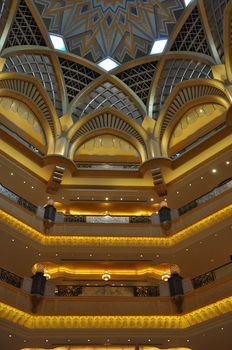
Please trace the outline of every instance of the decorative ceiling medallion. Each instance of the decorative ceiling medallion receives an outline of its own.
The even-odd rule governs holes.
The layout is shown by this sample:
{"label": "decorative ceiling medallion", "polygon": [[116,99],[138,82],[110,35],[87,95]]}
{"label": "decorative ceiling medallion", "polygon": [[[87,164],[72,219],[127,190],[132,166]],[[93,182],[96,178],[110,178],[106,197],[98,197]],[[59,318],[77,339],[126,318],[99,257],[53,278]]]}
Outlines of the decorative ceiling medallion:
{"label": "decorative ceiling medallion", "polygon": [[148,54],[155,40],[163,37],[167,37],[184,9],[183,1],[179,0],[169,0],[165,1],[157,0],[116,0],[112,1],[104,0],[33,0],[43,19],[48,31],[58,34],[63,36],[70,51],[81,56],[96,62],[109,56],[121,63]]}

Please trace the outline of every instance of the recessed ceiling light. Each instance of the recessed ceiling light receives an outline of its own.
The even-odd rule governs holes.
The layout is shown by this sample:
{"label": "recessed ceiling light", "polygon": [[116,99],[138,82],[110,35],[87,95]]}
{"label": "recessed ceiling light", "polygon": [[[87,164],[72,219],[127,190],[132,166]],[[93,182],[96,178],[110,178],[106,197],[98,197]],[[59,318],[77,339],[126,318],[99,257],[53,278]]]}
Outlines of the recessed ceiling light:
{"label": "recessed ceiling light", "polygon": [[221,326],[221,330],[224,330],[223,326],[222,328]]}
{"label": "recessed ceiling light", "polygon": [[34,186],[31,186],[32,189],[34,189]]}
{"label": "recessed ceiling light", "polygon": [[109,71],[117,67],[118,65],[119,67],[119,63],[118,63],[114,60],[109,57],[105,59],[98,63],[98,65],[102,68],[107,71]]}
{"label": "recessed ceiling light", "polygon": [[10,240],[13,242],[16,240],[14,239]]}
{"label": "recessed ceiling light", "polygon": [[88,339],[88,343],[89,342],[92,340]]}
{"label": "recessed ceiling light", "polygon": [[229,165],[230,163],[230,161],[226,161],[226,165]]}
{"label": "recessed ceiling light", "polygon": [[26,340],[22,341],[25,343],[28,341]]}
{"label": "recessed ceiling light", "polygon": [[162,40],[157,40],[155,41],[151,50],[150,55],[162,53],[163,52],[165,47],[168,40],[166,39],[160,39]]}
{"label": "recessed ceiling light", "polygon": [[187,343],[188,342],[191,340],[187,339]]}
{"label": "recessed ceiling light", "polygon": [[153,202],[154,200],[154,198],[152,198],[149,200]]}
{"label": "recessed ceiling light", "polygon": [[77,197],[77,200],[79,200],[79,197]]}
{"label": "recessed ceiling light", "polygon": [[89,254],[90,257],[92,257],[92,254]]}
{"label": "recessed ceiling light", "polygon": [[123,199],[124,198],[120,198],[121,202]]}
{"label": "recessed ceiling light", "polygon": [[201,176],[201,180],[205,179],[203,178],[205,177]]}
{"label": "recessed ceiling light", "polygon": [[48,342],[48,339],[46,339],[45,342]]}
{"label": "recessed ceiling light", "polygon": [[191,0],[184,0],[186,8],[192,1],[193,0]]}
{"label": "recessed ceiling light", "polygon": [[189,184],[190,188],[192,185],[190,182]]}
{"label": "recessed ceiling light", "polygon": [[175,192],[178,194],[179,194],[179,191]]}
{"label": "recessed ceiling light", "polygon": [[143,256],[143,254],[140,254],[141,259]]}
{"label": "recessed ceiling light", "polygon": [[41,256],[41,253],[38,253],[38,256]]}
{"label": "recessed ceiling light", "polygon": [[56,253],[55,255],[57,258],[58,254],[58,253]]}
{"label": "recessed ceiling light", "polygon": [[27,181],[23,181],[24,185],[26,182]]}
{"label": "recessed ceiling light", "polygon": [[218,170],[214,168],[213,170],[212,168],[212,173],[216,173],[217,171]]}
{"label": "recessed ceiling light", "polygon": [[24,247],[27,249],[28,249],[28,246]]}
{"label": "recessed ceiling light", "polygon": [[10,339],[12,336],[10,333],[9,335]]}
{"label": "recessed ceiling light", "polygon": [[128,343],[129,342],[132,340],[128,339]]}
{"label": "recessed ceiling light", "polygon": [[54,48],[55,49],[63,51],[67,51],[65,44],[65,43],[62,37],[57,35],[51,34],[49,34],[51,40]]}
{"label": "recessed ceiling light", "polygon": [[13,176],[14,174],[12,171],[10,175]]}
{"label": "recessed ceiling light", "polygon": [[170,342],[170,339],[166,340],[169,342]]}
{"label": "recessed ceiling light", "polygon": [[110,199],[107,197],[105,197],[105,200],[108,201]]}
{"label": "recessed ceiling light", "polygon": [[148,339],[148,342],[151,342],[151,339]]}
{"label": "recessed ceiling light", "polygon": [[137,201],[139,201],[139,198],[137,198]]}
{"label": "recessed ceiling light", "polygon": [[158,254],[156,256],[158,259],[160,255]]}
{"label": "recessed ceiling light", "polygon": [[187,247],[186,249],[187,253],[189,250]]}

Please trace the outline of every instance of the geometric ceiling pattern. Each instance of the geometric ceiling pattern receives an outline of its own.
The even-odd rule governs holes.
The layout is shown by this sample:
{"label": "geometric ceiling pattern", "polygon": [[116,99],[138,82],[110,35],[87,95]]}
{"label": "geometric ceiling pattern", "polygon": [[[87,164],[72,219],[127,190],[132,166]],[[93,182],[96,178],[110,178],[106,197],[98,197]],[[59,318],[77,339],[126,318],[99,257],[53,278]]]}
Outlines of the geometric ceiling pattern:
{"label": "geometric ceiling pattern", "polygon": [[[146,115],[157,120],[168,97],[176,86],[186,80],[213,79],[212,66],[216,64],[215,47],[221,59],[223,54],[223,12],[228,0],[196,1],[186,7],[183,0],[168,1],[154,0],[141,1],[123,0],[106,1],[52,0],[17,0],[14,15],[8,28],[8,32],[3,41],[3,55],[6,59],[3,72],[14,72],[32,76],[41,83],[56,110],[58,118],[67,113],[71,115],[73,123],[95,111],[109,107],[119,111],[141,124]],[[94,63],[108,54],[123,64],[115,70],[115,75],[103,70]],[[68,50],[66,54],[53,49],[48,37],[49,32],[63,34]],[[158,56],[147,56],[155,39],[169,37],[166,52]],[[0,8],[0,28],[6,24],[10,2],[6,0]],[[212,45],[207,24],[209,23],[211,35],[216,40]],[[202,7],[207,12],[207,18],[203,16]],[[90,63],[83,57],[95,62]],[[36,53],[31,46],[36,46]]]}
{"label": "geometric ceiling pattern", "polygon": [[207,17],[209,22],[211,31],[216,48],[220,58],[223,63],[224,61],[224,42],[223,27],[223,23],[224,11],[226,6],[229,1],[230,0],[204,0],[204,3],[206,10]]}
{"label": "geometric ceiling pattern", "polygon": [[14,21],[9,34],[5,48],[6,47],[11,47],[21,45],[31,45],[46,46],[46,43],[42,35],[40,30],[37,25],[35,20],[32,15],[27,5],[24,0],[20,0],[15,17]]}
{"label": "geometric ceiling pattern", "polygon": [[141,124],[143,120],[143,117],[141,112],[138,108],[124,92],[110,82],[106,82],[96,88],[86,97],[82,103],[78,103],[78,105],[73,112],[73,114],[75,121],[80,119],[94,111],[106,107],[110,107],[118,110],[124,114],[129,116],[136,121]]}
{"label": "geometric ceiling pattern", "polygon": [[96,62],[108,56],[112,57],[121,63],[148,54],[155,40],[161,37],[168,37],[184,9],[185,8],[182,0],[168,0],[164,1],[156,0],[146,0],[141,1],[127,0],[102,1],[96,0],[57,0],[33,0],[41,16],[48,31],[54,33],[62,35],[65,39],[69,51],[92,61]]}
{"label": "geometric ceiling pattern", "polygon": [[154,75],[157,69],[158,61],[154,61],[156,62],[150,62],[139,65],[132,68],[130,68],[116,75],[116,76],[126,84],[138,95],[145,105],[146,106],[152,81],[153,81],[154,77]]}
{"label": "geometric ceiling pattern", "polygon": [[52,102],[56,109],[58,116],[62,116],[62,107],[60,93],[53,68],[52,64],[48,56],[38,55],[27,55],[21,54],[23,55],[19,55],[11,56],[6,59],[5,65],[3,71],[12,72],[17,72],[22,73],[33,76],[35,78],[40,81],[46,91],[49,95]]}
{"label": "geometric ceiling pattern", "polygon": [[207,55],[211,55],[210,49],[200,17],[197,5],[193,10],[178,34],[172,47],[170,51],[188,51],[199,52]]}
{"label": "geometric ceiling pattern", "polygon": [[198,79],[209,79],[213,78],[211,71],[211,65],[204,63],[200,63],[196,61],[184,59],[173,59],[166,61],[161,74],[159,81],[157,85],[157,89],[155,95],[153,107],[153,118],[157,119],[160,111],[166,100],[176,85],[181,82],[185,80]]}
{"label": "geometric ceiling pattern", "polygon": [[78,63],[73,62],[62,58],[59,58],[60,65],[63,75],[65,83],[67,95],[70,103],[75,96],[90,83],[96,79],[100,74]]}

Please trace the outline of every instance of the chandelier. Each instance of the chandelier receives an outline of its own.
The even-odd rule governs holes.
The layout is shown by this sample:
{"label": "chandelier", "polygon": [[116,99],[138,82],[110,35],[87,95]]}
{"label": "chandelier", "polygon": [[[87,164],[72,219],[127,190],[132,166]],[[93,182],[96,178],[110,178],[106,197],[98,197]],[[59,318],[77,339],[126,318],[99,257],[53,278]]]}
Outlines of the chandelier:
{"label": "chandelier", "polygon": [[105,281],[109,281],[111,279],[111,275],[107,272],[109,271],[105,271],[102,275],[102,279]]}

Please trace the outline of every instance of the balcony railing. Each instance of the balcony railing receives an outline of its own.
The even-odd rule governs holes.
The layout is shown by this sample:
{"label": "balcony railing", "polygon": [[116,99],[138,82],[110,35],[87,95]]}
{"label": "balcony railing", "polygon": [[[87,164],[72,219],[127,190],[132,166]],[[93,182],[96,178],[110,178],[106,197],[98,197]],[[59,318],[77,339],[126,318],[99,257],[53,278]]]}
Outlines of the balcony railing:
{"label": "balcony railing", "polygon": [[[118,296],[141,297],[155,297],[162,296],[160,286],[128,285],[117,285],[110,283],[105,284],[96,286],[95,284],[91,285],[90,281],[90,285],[76,285],[78,284],[70,285],[54,285],[54,295],[58,297],[68,297],[91,296]],[[232,261],[206,273],[196,277],[191,280],[193,289],[197,289],[201,288],[218,280],[223,277],[227,276],[231,276],[232,265]],[[23,278],[0,267],[0,280],[13,286],[17,288],[21,288],[23,284]]]}
{"label": "balcony railing", "polygon": [[20,277],[13,273],[6,270],[2,268],[0,268],[0,280],[12,285],[17,288],[20,288],[22,284],[23,278]]}
{"label": "balcony railing", "polygon": [[[115,223],[128,224],[151,224],[153,221],[151,216],[121,216],[101,215],[103,216],[95,215],[65,215],[62,213],[57,212],[56,217],[56,223],[91,223],[96,224],[100,223],[109,224]],[[209,192],[178,209],[179,216],[180,216],[188,212],[202,204],[216,197],[222,193],[228,190],[232,189],[232,178],[226,180],[222,183]],[[39,208],[25,199],[19,196],[1,184],[0,185],[0,194],[4,195],[9,199],[15,202],[25,209],[37,215]]]}

